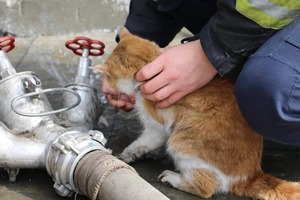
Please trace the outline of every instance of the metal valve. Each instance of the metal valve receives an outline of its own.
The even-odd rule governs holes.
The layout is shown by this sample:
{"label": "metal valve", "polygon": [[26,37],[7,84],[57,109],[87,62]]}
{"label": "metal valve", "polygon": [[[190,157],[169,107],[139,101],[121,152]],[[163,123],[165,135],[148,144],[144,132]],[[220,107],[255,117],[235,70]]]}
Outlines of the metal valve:
{"label": "metal valve", "polygon": [[[100,101],[97,89],[92,86],[90,79],[90,71],[91,61],[88,56],[100,56],[104,54],[105,45],[100,41],[81,36],[80,36],[68,41],[65,44],[65,46],[77,55],[81,56],[78,62],[77,70],[77,74],[74,82],[66,86],[66,88],[76,91],[80,95],[81,99],[81,103],[75,108],[66,112],[60,114],[59,118],[69,121],[68,127],[82,127],[86,126],[87,130],[96,128],[98,122],[104,107],[102,102]],[[74,100],[74,95],[73,97],[68,94],[64,94],[63,98],[65,105],[70,105]]]}
{"label": "metal valve", "polygon": [[104,54],[104,50],[105,46],[103,42],[85,37],[84,36],[80,36],[66,42],[65,45],[68,49],[72,50],[74,54],[81,56],[81,57],[78,64],[78,68],[77,75],[75,79],[75,83],[78,84],[90,85],[90,79],[89,77],[90,73],[89,68],[91,65],[91,61],[88,56],[100,56]]}

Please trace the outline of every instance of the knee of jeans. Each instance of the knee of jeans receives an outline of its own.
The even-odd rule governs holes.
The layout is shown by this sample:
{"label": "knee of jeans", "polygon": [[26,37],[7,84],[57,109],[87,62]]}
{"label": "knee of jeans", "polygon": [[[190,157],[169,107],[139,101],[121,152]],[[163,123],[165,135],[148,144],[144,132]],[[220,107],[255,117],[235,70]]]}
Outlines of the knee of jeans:
{"label": "knee of jeans", "polygon": [[246,121],[250,126],[256,130],[260,129],[260,122],[262,117],[259,111],[261,111],[262,107],[258,98],[262,98],[260,97],[256,93],[258,92],[252,88],[256,88],[258,87],[252,84],[251,87],[248,82],[247,85],[243,84],[238,81],[235,87],[234,91],[238,105],[243,117],[244,117]]}
{"label": "knee of jeans", "polygon": [[242,76],[237,82],[234,92],[241,112],[244,118],[251,128],[255,130],[259,134],[268,139],[281,143],[300,145],[300,134],[296,133],[300,131],[300,125],[299,121],[296,117],[291,111],[288,107],[287,100],[288,97],[279,89],[275,89],[272,82],[268,84],[257,81],[244,80]]}

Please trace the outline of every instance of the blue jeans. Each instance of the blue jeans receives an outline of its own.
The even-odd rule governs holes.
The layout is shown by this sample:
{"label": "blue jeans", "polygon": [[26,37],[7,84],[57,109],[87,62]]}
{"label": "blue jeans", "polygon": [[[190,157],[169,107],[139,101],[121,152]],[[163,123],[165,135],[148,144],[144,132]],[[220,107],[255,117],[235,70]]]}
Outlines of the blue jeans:
{"label": "blue jeans", "polygon": [[292,23],[277,33],[271,38],[248,59],[244,67],[237,80],[235,90],[235,94],[242,113],[248,123],[253,129],[266,138],[277,142],[300,146],[300,17]]}

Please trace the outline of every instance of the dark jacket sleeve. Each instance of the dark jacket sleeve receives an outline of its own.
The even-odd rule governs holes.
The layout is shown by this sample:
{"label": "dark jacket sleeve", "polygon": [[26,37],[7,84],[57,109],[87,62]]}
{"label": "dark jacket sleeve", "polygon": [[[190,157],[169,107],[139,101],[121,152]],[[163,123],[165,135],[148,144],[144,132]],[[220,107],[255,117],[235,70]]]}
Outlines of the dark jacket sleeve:
{"label": "dark jacket sleeve", "polygon": [[200,36],[201,44],[205,53],[216,69],[221,76],[231,78],[236,78],[248,57],[253,53],[276,32],[276,30],[263,28],[238,12],[235,8],[235,0],[218,0],[218,11],[211,19],[201,31]]}
{"label": "dark jacket sleeve", "polygon": [[181,30],[182,26],[176,21],[172,15],[167,12],[159,11],[159,5],[157,1],[149,0],[131,0],[130,5],[130,10],[125,23],[125,27],[132,33],[141,37],[148,39],[157,43],[160,47],[164,47],[168,45],[173,39],[180,30]]}

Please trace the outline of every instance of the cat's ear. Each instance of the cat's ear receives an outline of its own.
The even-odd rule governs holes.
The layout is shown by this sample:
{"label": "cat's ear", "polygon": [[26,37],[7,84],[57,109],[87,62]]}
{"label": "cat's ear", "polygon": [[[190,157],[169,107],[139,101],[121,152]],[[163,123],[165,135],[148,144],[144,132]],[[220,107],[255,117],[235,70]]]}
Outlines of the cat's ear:
{"label": "cat's ear", "polygon": [[92,66],[89,68],[91,69],[95,72],[96,72],[107,75],[108,76],[110,76],[109,72],[107,70],[107,65],[105,64],[98,64],[100,65]]}
{"label": "cat's ear", "polygon": [[129,35],[130,33],[126,27],[122,26],[120,27],[118,27],[117,30],[117,34],[120,40],[121,39],[126,35]]}

